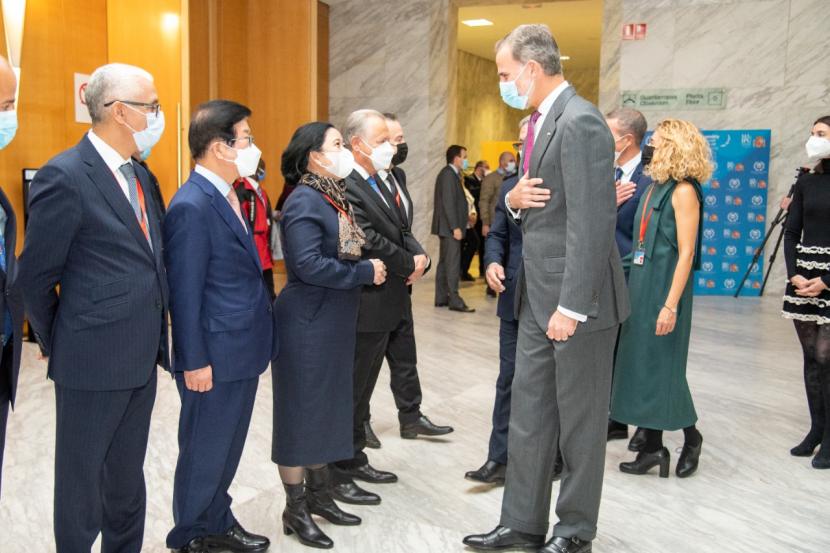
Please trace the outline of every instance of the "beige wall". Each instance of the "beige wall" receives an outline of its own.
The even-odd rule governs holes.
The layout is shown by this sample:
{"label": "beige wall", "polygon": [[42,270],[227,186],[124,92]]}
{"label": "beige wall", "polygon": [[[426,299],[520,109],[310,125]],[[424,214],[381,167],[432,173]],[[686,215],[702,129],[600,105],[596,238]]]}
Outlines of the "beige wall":
{"label": "beige wall", "polygon": [[599,96],[599,67],[577,70],[568,70],[567,65],[564,70],[564,74],[569,83],[573,85],[578,94],[592,103],[597,104]]}
{"label": "beige wall", "polygon": [[458,51],[457,57],[456,94],[456,128],[453,141],[468,148],[468,156],[471,166],[482,157],[481,141],[512,141],[516,139],[518,122],[524,117],[526,113],[508,107],[501,99],[499,91],[496,66],[494,62],[463,51]]}

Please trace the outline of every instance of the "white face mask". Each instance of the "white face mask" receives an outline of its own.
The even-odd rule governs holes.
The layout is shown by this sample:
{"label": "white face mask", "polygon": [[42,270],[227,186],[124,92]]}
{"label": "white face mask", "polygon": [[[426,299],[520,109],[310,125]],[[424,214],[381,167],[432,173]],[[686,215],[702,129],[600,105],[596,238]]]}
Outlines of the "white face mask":
{"label": "white face mask", "polygon": [[352,152],[346,149],[336,151],[322,152],[331,164],[330,166],[324,166],[326,171],[334,175],[339,179],[345,179],[354,169],[354,158]]}
{"label": "white face mask", "polygon": [[[617,162],[622,153],[627,149],[627,146],[622,149],[623,150],[617,151],[615,149],[614,155],[614,162],[617,166]],[[628,135],[624,135],[615,140],[615,148],[617,143]]]}
{"label": "white face mask", "polygon": [[511,174],[516,172],[516,162],[514,161],[510,161],[507,165],[505,169],[505,170],[507,174]]}
{"label": "white face mask", "polygon": [[159,141],[165,128],[165,123],[164,112],[159,109],[158,116],[154,113],[144,113],[126,104],[125,105],[129,108],[138,113],[142,113],[146,118],[147,124],[146,128],[140,131],[136,131],[125,122],[124,124],[133,132],[133,136],[138,152],[143,152],[152,149]]}
{"label": "white face mask", "polygon": [[810,161],[818,161],[826,158],[830,158],[830,141],[829,139],[816,136],[811,136],[808,140],[805,147],[808,157]]}
{"label": "white face mask", "polygon": [[376,171],[385,170],[391,166],[392,159],[395,153],[395,148],[387,141],[376,147],[372,148],[366,141],[361,138],[361,139],[372,151],[370,155],[368,156],[372,162],[373,166]]}
{"label": "white face mask", "polygon": [[261,152],[255,144],[250,144],[249,146],[243,149],[235,149],[237,156],[232,162],[235,164],[240,177],[248,177],[255,174],[257,170],[261,156]]}

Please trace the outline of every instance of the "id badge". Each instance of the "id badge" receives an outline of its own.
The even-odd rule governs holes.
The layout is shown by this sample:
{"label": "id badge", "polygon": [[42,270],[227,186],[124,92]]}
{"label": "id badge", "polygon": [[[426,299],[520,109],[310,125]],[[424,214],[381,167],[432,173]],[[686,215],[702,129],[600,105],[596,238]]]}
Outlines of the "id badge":
{"label": "id badge", "polygon": [[636,250],[633,254],[632,260],[632,264],[641,266],[644,265],[645,257],[645,250]]}

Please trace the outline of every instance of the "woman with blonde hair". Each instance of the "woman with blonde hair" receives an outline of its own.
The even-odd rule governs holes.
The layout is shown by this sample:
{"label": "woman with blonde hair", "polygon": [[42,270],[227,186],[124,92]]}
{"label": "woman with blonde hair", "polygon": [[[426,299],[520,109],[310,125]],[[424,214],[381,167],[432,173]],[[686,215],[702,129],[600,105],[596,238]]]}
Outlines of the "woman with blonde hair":
{"label": "woman with blonde hair", "polygon": [[697,417],[686,377],[686,367],[692,318],[693,270],[699,266],[702,216],[701,184],[710,178],[712,171],[711,155],[708,143],[693,123],[668,118],[658,125],[648,144],[654,148],[653,158],[646,171],[654,182],[643,195],[635,216],[629,289],[632,309],[631,317],[622,325],[616,360],[610,418],[623,423],[636,425],[645,431],[645,440],[634,461],[621,463],[620,471],[632,474],[644,474],[659,465],[661,477],[669,477],[670,453],[662,444],[662,431],[684,429],[685,442],[676,470],[677,477],[689,477],[696,471],[702,446],[702,437],[695,426]]}

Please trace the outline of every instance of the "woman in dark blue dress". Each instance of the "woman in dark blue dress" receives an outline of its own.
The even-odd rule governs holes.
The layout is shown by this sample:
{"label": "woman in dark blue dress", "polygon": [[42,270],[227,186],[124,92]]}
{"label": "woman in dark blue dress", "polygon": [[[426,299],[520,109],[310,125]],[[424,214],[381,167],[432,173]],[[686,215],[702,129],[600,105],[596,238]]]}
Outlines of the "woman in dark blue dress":
{"label": "woman in dark blue dress", "polygon": [[351,153],[344,149],[340,132],[328,123],[313,122],[298,128],[282,157],[282,171],[287,184],[297,186],[282,208],[283,247],[288,279],[276,302],[276,317],[281,347],[273,372],[274,417],[272,459],[277,465],[288,499],[282,518],[285,534],[296,533],[302,543],[319,548],[332,548],[333,542],[317,526],[310,514],[316,514],[335,524],[358,525],[361,519],[338,509],[329,492],[328,463],[353,457],[352,432],[353,407],[352,378],[357,318],[362,285],[383,284],[387,271],[380,260],[359,260],[365,239],[360,227],[354,223],[352,209],[346,198],[343,178],[352,171]]}

